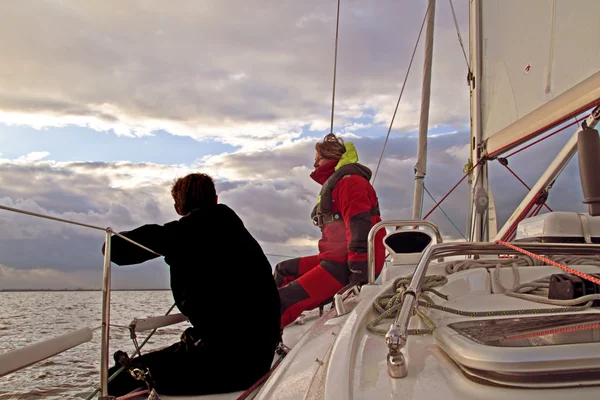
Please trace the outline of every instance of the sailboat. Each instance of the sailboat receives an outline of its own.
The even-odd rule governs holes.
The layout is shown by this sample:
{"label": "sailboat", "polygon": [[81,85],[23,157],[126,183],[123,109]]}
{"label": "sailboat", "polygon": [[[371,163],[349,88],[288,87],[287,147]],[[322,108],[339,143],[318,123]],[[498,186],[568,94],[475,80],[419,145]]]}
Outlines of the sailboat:
{"label": "sailboat", "polygon": [[[469,84],[471,92],[471,166],[465,175],[472,175],[468,242],[444,243],[438,227],[422,217],[420,207],[426,168],[426,141],[436,0],[428,0],[422,111],[413,218],[409,220],[387,220],[375,225],[369,234],[369,283],[360,288],[348,286],[335,295],[332,306],[309,312],[283,331],[284,352],[275,359],[273,371],[262,382],[244,393],[180,397],[190,399],[403,399],[474,399],[594,397],[600,384],[600,314],[594,306],[600,301],[600,280],[597,275],[600,259],[599,185],[595,178],[600,138],[594,128],[600,119],[600,51],[597,46],[600,30],[597,20],[600,4],[597,0],[470,0],[470,41]],[[487,169],[489,163],[589,110],[589,115],[577,120],[578,129],[505,224],[497,233]],[[531,216],[532,209],[545,199],[554,180],[579,149],[584,195],[590,206],[590,215],[562,212]],[[92,332],[87,328],[0,357],[0,377],[91,339]],[[110,306],[110,257],[104,263],[102,344],[100,398],[106,399]],[[390,229],[383,242],[391,257],[379,277],[374,276],[374,236],[380,229]],[[180,314],[132,322],[137,331],[154,329],[184,320]],[[3,207],[8,210],[51,219],[55,218]],[[152,398],[177,399],[150,392]],[[107,243],[113,231],[106,231]],[[243,361],[243,337],[240,356]],[[147,392],[137,398],[148,398]]]}
{"label": "sailboat", "polygon": [[[472,234],[468,243],[442,243],[437,228],[421,220],[419,208],[426,165],[427,104],[422,109],[418,163],[415,169],[415,207],[412,221],[385,221],[372,229],[370,236],[385,226],[413,228],[391,231],[383,241],[393,260],[385,268],[378,284],[371,272],[369,285],[319,319],[299,341],[257,395],[255,399],[439,399],[559,398],[593,396],[600,383],[600,314],[591,306],[597,297],[597,278],[600,250],[599,212],[595,210],[598,192],[592,158],[600,151],[598,133],[594,128],[600,117],[600,52],[594,44],[600,36],[600,28],[595,21],[600,7],[597,1],[539,0],[526,2],[515,0],[470,0],[470,24],[471,154],[473,179],[471,194]],[[591,110],[568,142],[503,227],[496,232],[495,207],[488,181],[487,164],[586,111]],[[532,204],[540,199],[574,155],[579,141],[583,189],[592,216],[558,211],[527,219]],[[425,62],[430,62],[435,0],[429,0]],[[581,292],[587,298],[565,295],[557,286],[570,289],[587,285],[596,289]],[[425,231],[431,236],[430,244],[418,250],[414,245]],[[429,97],[428,65],[424,67],[423,101]],[[441,258],[472,255],[473,259],[445,260]],[[515,242],[504,244],[512,230]],[[384,317],[395,317],[391,326]]]}

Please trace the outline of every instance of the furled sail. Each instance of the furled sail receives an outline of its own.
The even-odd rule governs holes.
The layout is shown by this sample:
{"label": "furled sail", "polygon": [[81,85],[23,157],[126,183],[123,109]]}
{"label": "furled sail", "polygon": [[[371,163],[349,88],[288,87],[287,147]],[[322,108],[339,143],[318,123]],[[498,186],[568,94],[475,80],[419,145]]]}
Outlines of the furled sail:
{"label": "furled sail", "polygon": [[480,4],[482,73],[481,82],[481,124],[482,136],[488,154],[497,155],[583,111],[599,102],[600,95],[600,0],[483,0]]}

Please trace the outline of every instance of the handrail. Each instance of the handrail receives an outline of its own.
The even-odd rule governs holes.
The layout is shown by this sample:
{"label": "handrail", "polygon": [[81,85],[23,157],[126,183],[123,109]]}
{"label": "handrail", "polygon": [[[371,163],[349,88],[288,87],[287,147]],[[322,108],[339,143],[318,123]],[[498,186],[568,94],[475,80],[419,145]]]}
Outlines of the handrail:
{"label": "handrail", "polygon": [[345,308],[343,302],[346,297],[352,291],[356,297],[359,293],[358,287],[356,283],[350,283],[343,288],[334,295],[334,303],[337,315],[337,316],[341,316],[346,314],[349,312]]}
{"label": "handrail", "polygon": [[108,397],[108,374],[109,352],[110,310],[111,267],[111,235],[113,234],[139,247],[159,256],[160,254],[114,231],[111,227],[104,228],[92,225],[55,217],[39,213],[36,213],[15,208],[0,205],[0,209],[17,213],[55,221],[103,231],[106,233],[105,242],[105,251],[103,267],[102,306],[102,327],[101,350],[100,383],[101,398]]}
{"label": "handrail", "polygon": [[[491,242],[463,242],[432,245],[425,249],[423,255],[414,271],[411,281],[407,289],[402,293],[401,307],[394,321],[386,335],[386,343],[389,350],[387,359],[388,373],[392,378],[401,378],[406,376],[408,372],[405,358],[401,350],[406,345],[410,320],[415,308],[430,261],[443,257],[459,255],[488,255],[493,254],[520,255],[519,251]],[[600,255],[600,245],[590,244],[537,243],[519,243],[520,247],[531,252],[547,255],[565,254],[572,255]]]}
{"label": "handrail", "polygon": [[43,214],[31,212],[23,210],[0,205],[0,209],[13,212],[37,217],[66,223],[76,225],[93,229],[98,230],[106,231],[106,228],[104,228],[92,225],[81,223],[74,221],[69,220],[50,216]]}
{"label": "handrail", "polygon": [[388,221],[382,221],[374,225],[371,229],[368,235],[368,284],[375,284],[376,279],[375,274],[375,248],[374,239],[377,232],[382,228],[390,226],[402,227],[405,226],[415,226],[413,227],[423,226],[428,227],[433,230],[436,236],[437,243],[444,243],[438,226],[428,221],[402,220],[390,220]]}

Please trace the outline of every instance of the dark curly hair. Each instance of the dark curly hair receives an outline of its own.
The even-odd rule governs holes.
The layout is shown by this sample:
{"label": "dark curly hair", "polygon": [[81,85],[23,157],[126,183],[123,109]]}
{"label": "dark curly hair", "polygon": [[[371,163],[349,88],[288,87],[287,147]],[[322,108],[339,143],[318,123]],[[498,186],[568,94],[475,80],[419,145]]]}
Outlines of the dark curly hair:
{"label": "dark curly hair", "polygon": [[192,173],[182,178],[176,179],[172,186],[171,191],[172,196],[175,202],[175,207],[178,213],[182,215],[186,215],[192,211],[207,205],[216,204],[217,200],[215,187],[213,179],[209,175],[201,173]]}
{"label": "dark curly hair", "polygon": [[326,159],[332,159],[330,160],[340,159],[346,151],[344,144],[344,140],[342,138],[338,138],[335,134],[329,133],[324,137],[322,142],[318,142],[315,146],[316,151],[318,152],[320,156]]}

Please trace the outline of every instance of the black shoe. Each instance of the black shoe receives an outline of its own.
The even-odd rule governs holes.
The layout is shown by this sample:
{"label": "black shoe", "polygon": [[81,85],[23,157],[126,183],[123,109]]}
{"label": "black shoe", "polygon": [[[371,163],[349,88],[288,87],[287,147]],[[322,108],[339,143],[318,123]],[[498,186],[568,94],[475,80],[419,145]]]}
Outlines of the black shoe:
{"label": "black shoe", "polygon": [[113,358],[115,362],[115,365],[120,365],[125,367],[129,367],[131,363],[131,361],[127,353],[123,351],[119,350],[114,353]]}

